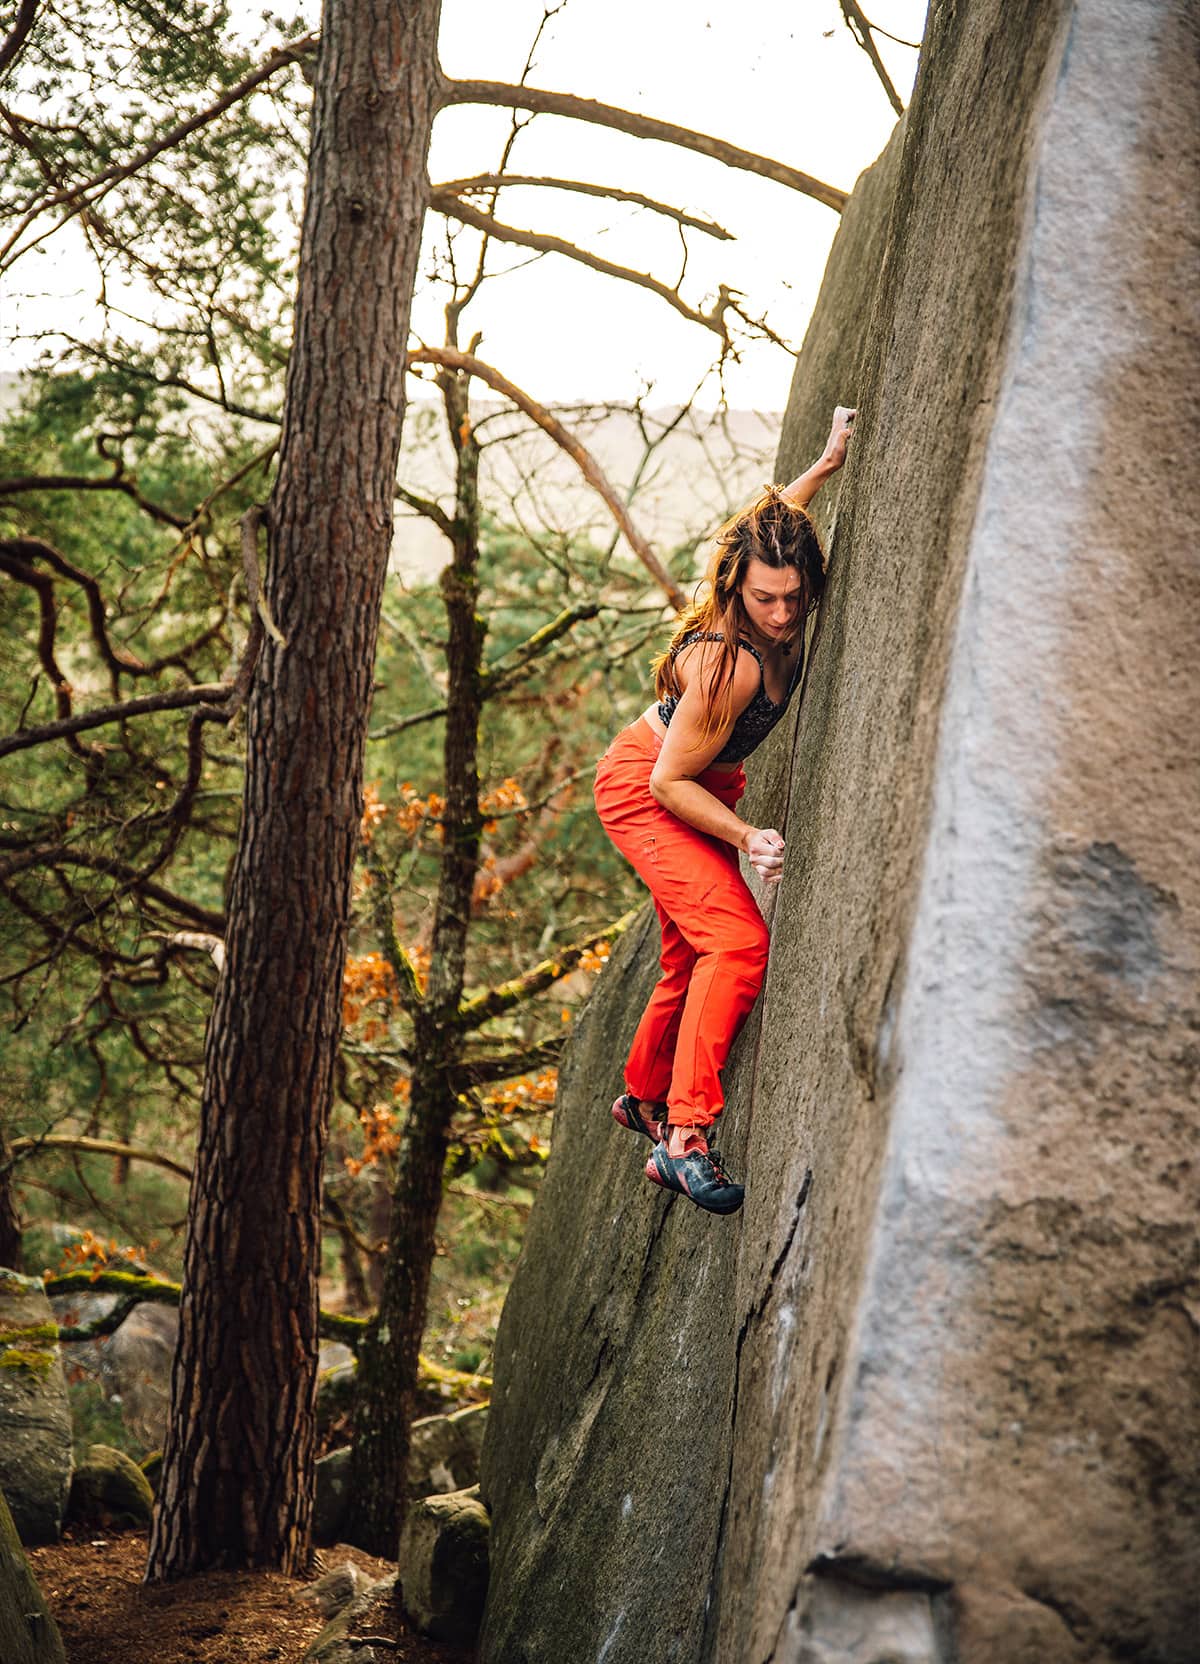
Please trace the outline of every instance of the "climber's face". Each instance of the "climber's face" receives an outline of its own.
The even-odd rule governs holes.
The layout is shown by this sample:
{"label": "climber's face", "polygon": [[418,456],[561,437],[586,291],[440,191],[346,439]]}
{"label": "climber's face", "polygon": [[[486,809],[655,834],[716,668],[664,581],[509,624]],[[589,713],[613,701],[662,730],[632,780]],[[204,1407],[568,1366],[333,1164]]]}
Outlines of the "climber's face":
{"label": "climber's face", "polygon": [[803,575],[793,567],[773,568],[755,557],[747,561],[740,594],[743,608],[752,630],[765,644],[772,645],[787,640],[795,634],[802,615],[801,610],[805,586]]}

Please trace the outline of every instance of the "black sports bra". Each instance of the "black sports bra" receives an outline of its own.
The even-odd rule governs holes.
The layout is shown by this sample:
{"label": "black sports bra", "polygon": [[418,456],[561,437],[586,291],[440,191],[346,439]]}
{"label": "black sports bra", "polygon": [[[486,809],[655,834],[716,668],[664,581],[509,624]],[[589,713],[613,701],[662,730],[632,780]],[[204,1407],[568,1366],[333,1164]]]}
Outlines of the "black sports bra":
{"label": "black sports bra", "polygon": [[[719,764],[740,762],[764,740],[784,714],[799,678],[804,659],[803,641],[783,701],[777,704],[766,694],[765,683],[761,678],[758,692],[737,719],[725,745],[712,762]],[[719,632],[691,631],[671,651],[671,658],[697,640],[725,640]],[[678,696],[670,695],[656,706],[659,719],[668,727],[678,703]],[[761,672],[763,665],[762,654],[746,638],[739,638],[739,645],[750,651],[759,662]]]}

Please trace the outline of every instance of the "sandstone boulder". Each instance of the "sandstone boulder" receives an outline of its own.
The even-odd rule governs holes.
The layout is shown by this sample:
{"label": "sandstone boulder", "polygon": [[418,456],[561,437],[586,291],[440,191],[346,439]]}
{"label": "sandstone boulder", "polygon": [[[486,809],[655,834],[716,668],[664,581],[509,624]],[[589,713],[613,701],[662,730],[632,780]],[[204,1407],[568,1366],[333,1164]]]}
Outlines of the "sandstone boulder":
{"label": "sandstone boulder", "polygon": [[657,927],[648,911],[611,956],[561,1068],[553,1151],[500,1327],[481,1488],[492,1517],[492,1575],[480,1651],[485,1664],[644,1664],[846,1664],[904,1657],[908,1664],[1189,1664],[1195,1653],[1200,1501],[1194,1123],[1200,873],[1195,863],[1198,591],[1192,499],[1178,485],[1197,440],[1194,190],[1197,168],[1195,17],[1172,0],[982,0],[931,6],[919,80],[899,139],[846,216],[797,375],[778,477],[812,457],[835,398],[863,412],[829,527],[832,576],[800,706],[751,763],[746,817],[786,833],[784,880],[768,899],[773,948],[764,995],[729,1070],[724,1153],[749,1183],[744,1213],[723,1221],[647,1191],[629,1137],[599,1130],[636,1020],[656,973]]}
{"label": "sandstone boulder", "polygon": [[72,1469],[72,1435],[66,1385],[56,1338],[57,1325],[40,1281],[0,1268],[0,1482],[22,1541],[29,1545],[54,1541],[59,1537]]}
{"label": "sandstone boulder", "polygon": [[149,1526],[153,1510],[153,1492],[146,1473],[123,1452],[101,1444],[94,1444],[88,1448],[86,1459],[76,1466],[72,1477],[66,1517],[70,1524],[105,1529]]}
{"label": "sandstone boulder", "polygon": [[[487,1421],[487,1405],[473,1405],[448,1415],[422,1418],[412,1424],[407,1490],[410,1501],[432,1494],[457,1491],[478,1483],[482,1445]],[[327,1454],[316,1463],[316,1491],[314,1511],[314,1540],[321,1545],[339,1541],[346,1532],[350,1505],[349,1486],[350,1449],[344,1446]]]}
{"label": "sandstone boulder", "polygon": [[0,1490],[0,1658],[7,1664],[66,1664],[64,1647],[58,1630],[30,1568],[8,1504]]}
{"label": "sandstone boulder", "polygon": [[398,1558],[398,1592],[404,1611],[421,1635],[469,1646],[477,1637],[487,1591],[489,1520],[476,1488],[424,1498],[410,1506],[402,1533]]}
{"label": "sandstone boulder", "polygon": [[375,1649],[363,1642],[362,1635],[391,1628],[397,1596],[397,1575],[393,1574],[361,1589],[342,1610],[333,1616],[304,1655],[304,1664],[364,1664],[364,1660],[381,1659],[392,1655],[393,1647]]}

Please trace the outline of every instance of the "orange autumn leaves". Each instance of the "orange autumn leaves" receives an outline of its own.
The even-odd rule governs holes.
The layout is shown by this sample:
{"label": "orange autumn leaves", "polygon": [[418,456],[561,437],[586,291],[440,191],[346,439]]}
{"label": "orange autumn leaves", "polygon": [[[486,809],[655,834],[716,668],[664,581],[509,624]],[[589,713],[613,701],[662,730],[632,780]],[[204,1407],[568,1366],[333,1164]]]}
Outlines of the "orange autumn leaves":
{"label": "orange autumn leaves", "polygon": [[[446,799],[435,791],[423,796],[406,780],[399,787],[398,801],[393,811],[381,798],[376,784],[368,784],[364,789],[364,806],[361,825],[363,843],[370,844],[379,828],[392,816],[402,832],[411,840],[428,827],[439,842],[443,839]],[[479,809],[484,818],[483,831],[490,835],[498,830],[500,815],[521,815],[529,805],[516,779],[508,777],[497,788],[479,798]]]}
{"label": "orange autumn leaves", "polygon": [[[399,1106],[378,1103],[359,1112],[364,1141],[361,1157],[344,1157],[344,1165],[351,1176],[358,1176],[366,1168],[375,1166],[395,1155],[400,1146],[403,1110],[410,1096],[410,1081],[402,1076],[392,1090]],[[545,1069],[534,1075],[526,1075],[502,1085],[483,1097],[480,1104],[485,1120],[493,1120],[522,1113],[543,1113],[553,1108],[557,1087],[557,1069]],[[532,1138],[529,1147],[535,1151],[541,1148],[538,1139]]]}

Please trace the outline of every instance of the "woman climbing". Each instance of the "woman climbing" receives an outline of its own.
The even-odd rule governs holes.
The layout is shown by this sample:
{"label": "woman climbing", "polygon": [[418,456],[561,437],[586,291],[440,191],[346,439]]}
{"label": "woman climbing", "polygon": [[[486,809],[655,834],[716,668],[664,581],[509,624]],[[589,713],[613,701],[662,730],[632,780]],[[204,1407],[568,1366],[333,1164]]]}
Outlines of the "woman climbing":
{"label": "woman climbing", "polygon": [[739,849],[764,881],[776,884],[782,875],[784,840],[776,830],[748,825],[733,812],[746,787],[742,761],[781,720],[802,673],[805,623],[820,599],[825,579],[822,550],[806,509],[818,489],[843,463],[856,412],[839,406],[821,459],[785,488],[772,487],[720,530],[699,598],[682,613],[669,648],[654,661],[656,702],[614,739],[597,766],[594,799],[606,833],[647,884],[662,927],[661,975],[640,1021],[624,1071],[625,1090],[611,1107],[618,1124],[649,1137],[654,1147],[644,1171],[652,1181],[715,1213],[733,1213],[743,1204],[744,1187],[729,1180],[707,1135],[724,1105],[719,1071],[762,986],[770,943],[766,924],[738,866]]}

